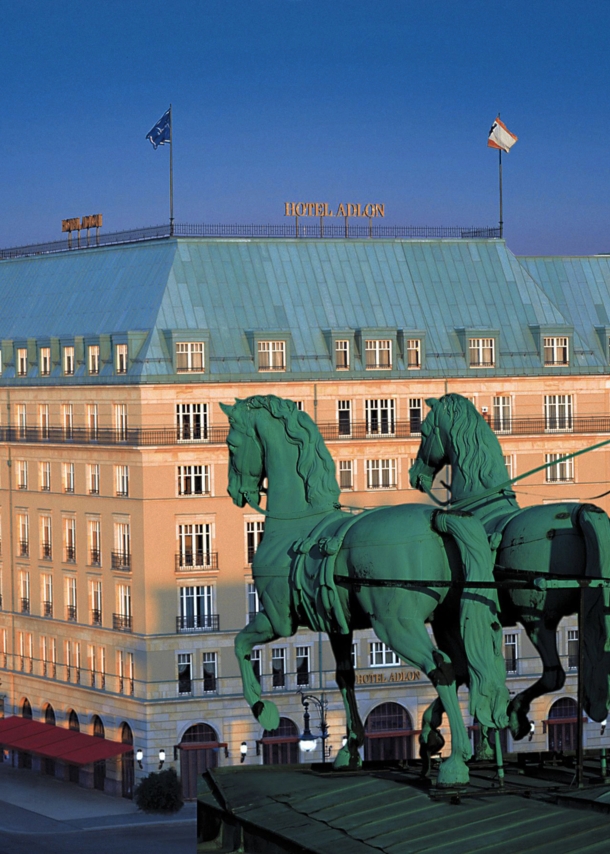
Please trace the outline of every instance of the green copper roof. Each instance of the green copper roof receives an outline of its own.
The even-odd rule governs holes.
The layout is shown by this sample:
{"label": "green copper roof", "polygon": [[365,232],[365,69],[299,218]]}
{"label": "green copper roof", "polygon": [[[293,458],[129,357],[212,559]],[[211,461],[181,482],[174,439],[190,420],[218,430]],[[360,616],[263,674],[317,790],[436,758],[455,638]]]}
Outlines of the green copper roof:
{"label": "green copper roof", "polygon": [[[94,248],[0,262],[0,338],[6,341],[58,338],[65,344],[76,336],[122,335],[137,331],[145,342],[130,364],[128,377],[117,377],[116,381],[202,381],[202,377],[174,374],[172,342],[178,339],[206,340],[207,362],[204,380],[329,378],[335,375],[331,333],[393,336],[399,353],[389,377],[405,372],[401,338],[422,337],[425,356],[420,376],[473,375],[466,362],[467,333],[497,336],[497,366],[492,370],[499,375],[543,373],[537,327],[573,333],[571,365],[562,373],[606,372],[607,358],[592,328],[610,315],[609,259],[517,259],[500,240],[369,240],[173,238],[107,248]],[[267,334],[287,339],[290,356],[289,370],[282,375],[257,373],[255,359],[256,338]],[[15,378],[10,358],[5,357],[1,382],[27,383],[36,377]],[[113,380],[111,366],[102,378],[58,378],[61,382]],[[356,360],[351,375],[364,375],[362,363]],[[589,290],[582,300],[583,281]]]}

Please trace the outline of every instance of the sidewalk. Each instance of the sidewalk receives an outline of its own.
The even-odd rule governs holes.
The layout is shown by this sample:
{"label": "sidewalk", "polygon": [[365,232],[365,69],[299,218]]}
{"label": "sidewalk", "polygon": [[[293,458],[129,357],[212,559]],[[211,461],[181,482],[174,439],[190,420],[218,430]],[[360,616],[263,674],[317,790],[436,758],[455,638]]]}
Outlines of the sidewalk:
{"label": "sidewalk", "polygon": [[109,796],[96,790],[87,789],[24,769],[13,768],[7,764],[0,764],[0,831],[34,833],[65,832],[71,830],[85,829],[89,830],[125,826],[159,824],[196,823],[196,803],[188,803],[177,813],[170,816],[140,813],[133,801]]}

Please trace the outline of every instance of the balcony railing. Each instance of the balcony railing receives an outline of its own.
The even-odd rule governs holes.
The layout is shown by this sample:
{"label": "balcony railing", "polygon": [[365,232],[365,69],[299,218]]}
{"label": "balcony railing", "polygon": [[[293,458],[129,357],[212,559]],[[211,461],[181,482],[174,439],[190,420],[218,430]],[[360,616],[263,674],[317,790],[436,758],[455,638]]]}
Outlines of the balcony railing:
{"label": "balcony railing", "polygon": [[101,562],[101,553],[100,549],[90,548],[89,556],[90,560],[89,562],[91,566],[99,566]]}
{"label": "balcony railing", "polygon": [[100,609],[91,609],[91,621],[92,625],[102,625],[102,613]]}
{"label": "balcony railing", "polygon": [[29,557],[29,540],[21,540],[19,543],[19,557]]}
{"label": "balcony railing", "polygon": [[30,600],[31,599],[22,597],[21,600],[21,613],[29,614],[30,612]]}
{"label": "balcony railing", "polygon": [[126,571],[131,571],[131,554],[123,551],[113,551],[111,554],[111,561],[112,569]]}
{"label": "balcony railing", "polygon": [[72,562],[70,563],[76,562],[76,547],[73,545],[66,545],[65,550],[65,562]]}
{"label": "balcony railing", "polygon": [[48,560],[52,559],[52,548],[51,543],[43,542],[41,548],[41,553],[42,551],[41,557]]}
{"label": "balcony railing", "polygon": [[218,569],[218,553],[201,551],[203,552],[181,552],[176,555],[176,571],[189,571],[201,569]]}
{"label": "balcony railing", "polygon": [[53,601],[45,601],[41,604],[43,604],[43,617],[53,617]]}
{"label": "balcony railing", "polygon": [[77,622],[77,605],[66,605],[66,620],[71,621]]}
{"label": "balcony railing", "polygon": [[120,631],[132,632],[132,615],[116,614],[116,612],[113,616],[113,629]]}
{"label": "balcony railing", "polygon": [[219,631],[219,614],[208,614],[206,615],[195,615],[179,616],[176,618],[177,622],[177,633],[192,632]]}

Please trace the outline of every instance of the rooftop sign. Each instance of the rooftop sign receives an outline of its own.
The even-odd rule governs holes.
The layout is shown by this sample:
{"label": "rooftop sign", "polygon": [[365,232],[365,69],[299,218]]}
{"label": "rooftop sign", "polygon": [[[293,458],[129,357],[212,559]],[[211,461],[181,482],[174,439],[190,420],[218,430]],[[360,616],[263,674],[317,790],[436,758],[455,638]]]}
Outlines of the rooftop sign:
{"label": "rooftop sign", "polygon": [[363,217],[372,218],[385,216],[385,204],[369,203],[364,205],[352,203],[340,203],[335,212],[329,207],[328,203],[318,202],[285,202],[285,216],[310,217]]}

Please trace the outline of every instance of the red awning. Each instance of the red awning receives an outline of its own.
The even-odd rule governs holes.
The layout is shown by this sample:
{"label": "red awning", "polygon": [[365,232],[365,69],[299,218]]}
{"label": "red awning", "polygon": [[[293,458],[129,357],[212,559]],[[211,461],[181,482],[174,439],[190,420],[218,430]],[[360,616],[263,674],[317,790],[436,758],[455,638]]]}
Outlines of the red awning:
{"label": "red awning", "polygon": [[33,753],[47,758],[58,759],[72,764],[85,765],[134,750],[133,745],[121,743],[88,735],[72,730],[16,716],[11,716],[0,721],[0,743],[3,747]]}

